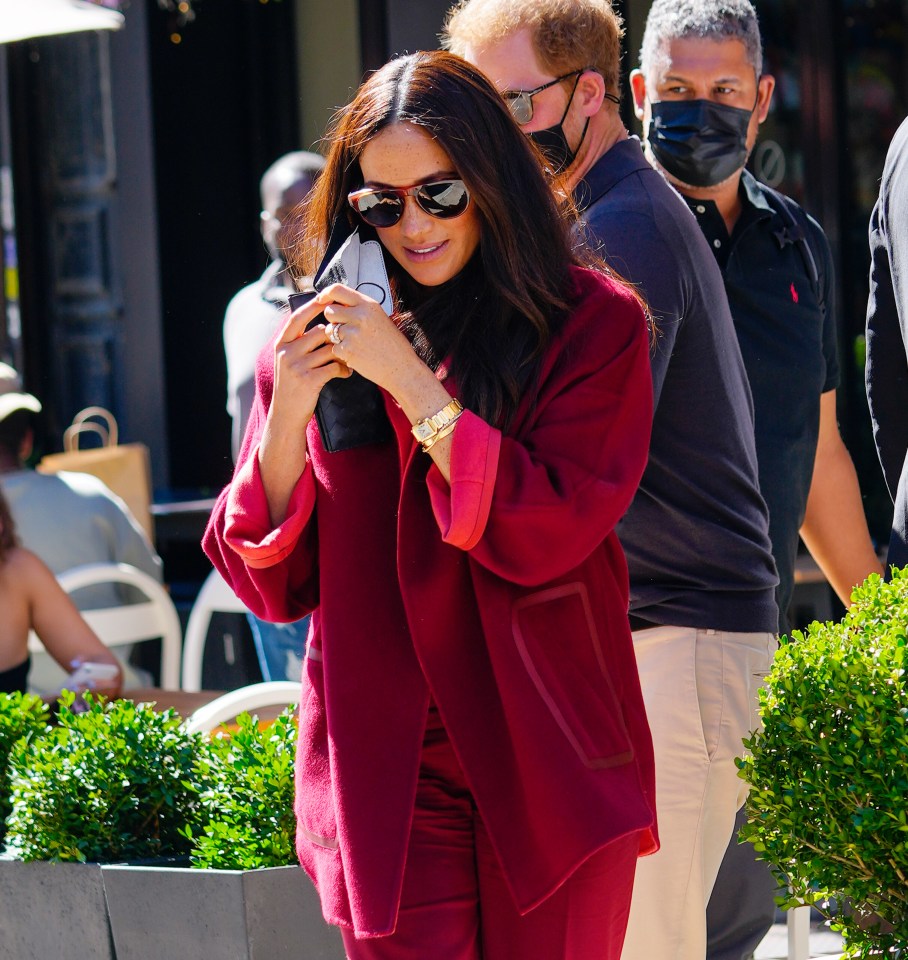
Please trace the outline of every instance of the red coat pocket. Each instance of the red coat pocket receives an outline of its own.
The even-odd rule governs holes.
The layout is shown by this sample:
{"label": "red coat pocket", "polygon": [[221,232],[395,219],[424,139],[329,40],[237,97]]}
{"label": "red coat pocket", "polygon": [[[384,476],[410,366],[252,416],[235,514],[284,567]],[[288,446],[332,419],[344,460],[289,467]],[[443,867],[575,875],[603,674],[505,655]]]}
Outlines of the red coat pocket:
{"label": "red coat pocket", "polygon": [[576,581],[534,593],[519,599],[513,606],[512,623],[514,639],[530,677],[557,724],[586,765],[592,768],[603,768],[625,764],[633,760],[633,750],[620,704],[610,677],[599,630],[593,616],[586,584]]}

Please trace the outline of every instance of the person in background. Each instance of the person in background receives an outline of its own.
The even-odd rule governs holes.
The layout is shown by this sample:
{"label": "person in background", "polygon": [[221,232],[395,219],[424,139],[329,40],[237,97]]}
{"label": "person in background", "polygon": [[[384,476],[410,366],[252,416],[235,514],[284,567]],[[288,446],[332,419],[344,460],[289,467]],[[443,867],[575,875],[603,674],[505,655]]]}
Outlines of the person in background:
{"label": "person in background", "polygon": [[[269,343],[286,320],[289,294],[298,289],[289,273],[286,262],[286,249],[297,237],[300,206],[309,194],[324,165],[324,157],[312,152],[296,151],[282,156],[269,167],[260,181],[262,235],[270,260],[261,278],[237,292],[228,305],[223,326],[223,337],[227,368],[227,409],[232,419],[231,447],[234,461],[238,455],[255,395],[255,365],[260,352]],[[308,617],[297,623],[274,624],[250,614],[248,619],[263,680],[298,679],[301,671]]]}
{"label": "person in background", "polygon": [[[369,77],[332,128],[327,164],[312,199],[303,273],[319,262],[334,225],[374,231],[384,250],[394,300],[392,317],[363,292],[334,283],[293,313],[275,342],[272,363],[260,363],[257,399],[234,480],[217,500],[203,544],[209,557],[252,610],[280,620],[313,611],[301,697],[296,801],[298,854],[319,889],[325,918],[341,926],[348,960],[513,960],[618,960],[637,857],[656,849],[652,752],[627,624],[627,569],[615,531],[645,467],[651,420],[650,331],[638,295],[603,267],[584,269],[537,158],[487,79],[460,58],[435,51],[397,58]],[[379,387],[391,439],[333,453],[326,451],[312,414],[323,385],[354,370]],[[323,311],[327,324],[307,325]]]}
{"label": "person in background", "polygon": [[758,678],[770,668],[778,619],[774,593],[777,578],[770,547],[766,506],[759,492],[750,392],[719,269],[686,205],[644,158],[639,139],[629,136],[618,112],[621,23],[607,0],[468,0],[449,13],[444,43],[483,69],[499,89],[525,132],[540,146],[583,213],[586,240],[643,293],[655,318],[657,344],[652,356],[655,409],[649,460],[638,493],[617,530],[628,559],[634,648],[655,749],[660,852],[639,862],[623,958],[627,960],[702,960],[705,950],[707,901],[746,789],[735,764],[743,738],[756,724]]}
{"label": "person in background", "polygon": [[898,567],[908,566],[908,411],[908,242],[905,235],[908,224],[908,121],[903,121],[889,147],[880,186],[879,197],[872,214],[869,232],[871,258],[870,285],[866,326],[867,362],[865,374],[867,394],[877,451],[895,508],[886,564]]}
{"label": "person in background", "polygon": [[232,453],[235,460],[239,452],[255,393],[255,366],[259,353],[272,339],[285,320],[288,307],[288,295],[297,289],[289,273],[285,262],[287,245],[294,240],[299,219],[293,215],[307,197],[324,165],[324,158],[314,152],[296,151],[281,156],[267,169],[260,181],[261,209],[260,223],[263,240],[269,256],[269,262],[261,277],[235,294],[228,305],[223,323],[223,338],[227,369],[227,410],[232,420]]}
{"label": "person in background", "polygon": [[[756,12],[749,0],[655,0],[649,11],[640,54],[640,68],[630,75],[636,110],[643,123],[647,155],[685,199],[707,240],[722,274],[753,397],[760,487],[769,509],[770,535],[780,581],[777,593],[782,634],[788,631],[787,612],[792,593],[799,535],[844,604],[849,604],[852,587],[882,569],[869,535],[854,466],[840,436],[836,416],[836,390],[839,380],[834,273],[829,246],[821,227],[792,200],[758,182],[744,167],[771,104],[775,80],[763,71],[762,45]],[[751,955],[773,921],[775,883],[766,864],[755,860],[753,848],[731,840],[708,910],[709,960],[740,960]]]}
{"label": "person in background", "polygon": [[123,675],[119,663],[86,623],[71,600],[59,585],[51,570],[33,553],[20,545],[12,515],[5,498],[0,491],[0,608],[3,612],[0,622],[0,693],[26,692],[30,663],[28,648],[29,633],[33,630],[63,671],[76,679],[80,666],[102,664],[114,668],[114,677],[93,683],[89,680],[67,684],[67,688],[79,693],[89,689],[98,694],[111,697],[119,695]]}
{"label": "person in background", "polygon": [[[163,565],[144,532],[123,501],[94,476],[75,472],[62,472],[51,475],[41,474],[27,466],[33,449],[34,419],[41,411],[41,404],[34,395],[24,392],[17,370],[0,362],[0,489],[6,498],[23,544],[43,561],[55,575],[86,563],[115,562],[130,564],[161,582]],[[130,601],[128,589],[112,584],[87,587],[73,596],[78,607],[89,609],[117,606]],[[31,685],[41,691],[59,688],[65,676],[41,653],[33,658]],[[150,686],[149,676],[133,667],[125,666],[125,686]],[[120,647],[124,659],[129,652]]]}

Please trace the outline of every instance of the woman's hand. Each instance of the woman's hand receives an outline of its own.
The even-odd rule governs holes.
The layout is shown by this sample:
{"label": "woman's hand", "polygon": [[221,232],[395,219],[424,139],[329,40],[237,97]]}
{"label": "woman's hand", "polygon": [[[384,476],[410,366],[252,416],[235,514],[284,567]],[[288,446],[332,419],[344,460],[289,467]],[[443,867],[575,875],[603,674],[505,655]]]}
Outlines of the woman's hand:
{"label": "woman's hand", "polygon": [[[326,333],[331,342],[333,354],[350,368],[387,390],[414,424],[422,418],[434,415],[450,401],[451,397],[434,372],[419,358],[406,338],[377,302],[357,291],[345,286],[337,284],[326,288],[315,298],[324,305],[325,318],[330,321]],[[445,479],[450,482],[450,438],[446,437],[432,446],[429,452]]]}
{"label": "woman's hand", "polygon": [[308,325],[319,316],[324,306],[315,299],[291,314],[275,344],[274,381],[274,392],[269,413],[269,420],[304,430],[312,416],[321,390],[330,379],[350,376],[350,370],[332,351],[325,332],[325,324],[321,323],[307,330]]}
{"label": "woman's hand", "polygon": [[314,298],[323,307],[325,318],[330,324],[326,333],[335,337],[331,344],[333,356],[353,370],[385,389],[399,401],[409,381],[426,373],[435,377],[414,351],[410,343],[375,300],[347,286],[335,283],[322,291]]}
{"label": "woman's hand", "polygon": [[277,339],[274,349],[274,391],[258,452],[259,465],[272,521],[276,527],[285,519],[289,500],[306,464],[306,428],[314,413],[319,394],[329,379],[350,377],[350,369],[333,354],[328,343],[324,325],[318,324],[307,331],[307,327],[321,312],[324,306],[314,300],[293,312]]}

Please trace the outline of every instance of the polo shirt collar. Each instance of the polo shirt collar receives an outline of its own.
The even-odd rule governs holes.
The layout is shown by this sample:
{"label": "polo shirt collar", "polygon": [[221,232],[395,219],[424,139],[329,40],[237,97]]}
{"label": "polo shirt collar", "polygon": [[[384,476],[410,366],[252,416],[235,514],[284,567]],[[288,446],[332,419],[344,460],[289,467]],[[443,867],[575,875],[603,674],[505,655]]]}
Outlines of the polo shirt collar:
{"label": "polo shirt collar", "polygon": [[631,136],[616,143],[605,152],[577,185],[573,192],[574,202],[581,213],[609,192],[619,183],[628,177],[642,170],[653,171],[652,167],[644,156],[641,141],[637,136]]}
{"label": "polo shirt collar", "polygon": [[682,196],[694,216],[711,247],[718,263],[724,272],[732,248],[744,232],[752,225],[776,216],[776,212],[769,204],[761,184],[746,169],[742,173],[739,189],[739,195],[742,202],[742,211],[730,237],[723,219],[714,201]]}
{"label": "polo shirt collar", "polygon": [[746,204],[748,203],[753,207],[770,215],[774,213],[773,209],[769,204],[759,183],[756,179],[746,168],[742,173],[741,182],[741,191],[742,199]]}
{"label": "polo shirt collar", "polygon": [[[754,176],[745,169],[742,173],[739,190],[739,194],[743,205],[742,217],[749,217],[755,215],[757,219],[762,219],[766,216],[772,216],[775,212],[768,202],[761,186]],[[695,199],[682,195],[683,199],[696,215],[703,215],[706,211],[718,213],[715,202],[710,200]]]}

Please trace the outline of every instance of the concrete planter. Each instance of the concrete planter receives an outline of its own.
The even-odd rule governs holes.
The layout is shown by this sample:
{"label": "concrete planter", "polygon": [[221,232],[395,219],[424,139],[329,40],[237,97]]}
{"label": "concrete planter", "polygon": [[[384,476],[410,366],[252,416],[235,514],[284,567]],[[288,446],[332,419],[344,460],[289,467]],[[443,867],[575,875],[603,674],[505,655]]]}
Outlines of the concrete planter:
{"label": "concrete planter", "polygon": [[36,958],[63,956],[70,960],[115,960],[101,868],[98,864],[27,862],[0,858],[0,954],[4,960],[32,960]]}
{"label": "concrete planter", "polygon": [[102,867],[116,960],[160,960],[177,956],[203,960],[345,960],[339,931],[324,922],[317,896],[306,873],[297,866],[238,871],[153,866],[113,865]]}

